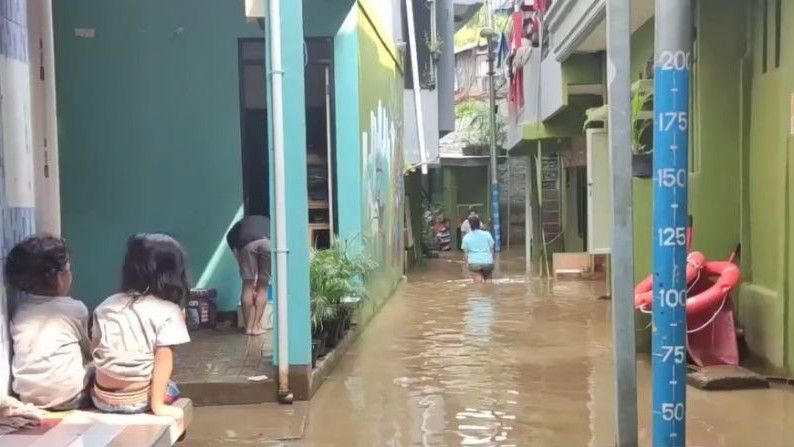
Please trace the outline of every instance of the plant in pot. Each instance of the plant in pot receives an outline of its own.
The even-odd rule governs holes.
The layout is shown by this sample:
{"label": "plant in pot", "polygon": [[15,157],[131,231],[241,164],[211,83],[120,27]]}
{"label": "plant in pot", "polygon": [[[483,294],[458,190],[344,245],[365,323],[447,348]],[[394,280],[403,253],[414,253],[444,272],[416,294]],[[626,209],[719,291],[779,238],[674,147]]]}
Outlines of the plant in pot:
{"label": "plant in pot", "polygon": [[[313,252],[310,267],[311,319],[312,323],[313,347],[317,346],[319,356],[324,349],[335,347],[346,329],[355,310],[365,302],[363,280],[376,266],[369,258],[362,254],[352,254],[351,245],[348,241],[335,241],[329,249]],[[361,252],[365,251],[362,244]]]}
{"label": "plant in pot", "polygon": [[434,61],[439,61],[442,51],[444,42],[443,41],[438,34],[432,36],[432,37],[425,33],[425,43],[429,52],[431,56]]}
{"label": "plant in pot", "polygon": [[652,145],[647,131],[653,124],[652,112],[647,109],[652,104],[653,98],[653,92],[637,91],[632,95],[631,107],[632,129],[632,166],[633,176],[641,178],[648,178],[652,177]]}

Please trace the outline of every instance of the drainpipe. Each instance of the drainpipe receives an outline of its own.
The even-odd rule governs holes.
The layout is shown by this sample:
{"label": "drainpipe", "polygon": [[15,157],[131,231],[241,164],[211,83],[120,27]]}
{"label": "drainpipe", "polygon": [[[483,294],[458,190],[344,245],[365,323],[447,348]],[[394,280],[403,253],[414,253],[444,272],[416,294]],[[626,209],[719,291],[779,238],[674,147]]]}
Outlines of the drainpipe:
{"label": "drainpipe", "polygon": [[425,138],[424,120],[421,97],[421,88],[419,74],[419,65],[413,6],[413,0],[405,0],[408,29],[408,44],[410,52],[413,84],[414,100],[418,137],[421,167],[421,171],[423,175],[428,175],[427,156]]}
{"label": "drainpipe", "polygon": [[283,105],[283,81],[281,25],[280,0],[269,0],[271,56],[272,94],[272,111],[275,173],[274,177],[275,193],[277,290],[277,313],[278,329],[277,333],[278,349],[278,398],[281,403],[292,403],[293,397],[289,387],[288,295],[288,278],[287,263],[288,259],[286,211],[285,170],[284,128]]}

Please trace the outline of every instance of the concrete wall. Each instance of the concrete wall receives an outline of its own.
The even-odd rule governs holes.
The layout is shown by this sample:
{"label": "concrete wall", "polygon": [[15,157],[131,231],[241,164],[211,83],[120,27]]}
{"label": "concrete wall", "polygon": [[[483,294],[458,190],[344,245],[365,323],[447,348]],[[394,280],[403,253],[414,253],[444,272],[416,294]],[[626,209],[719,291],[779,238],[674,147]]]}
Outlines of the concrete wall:
{"label": "concrete wall", "polygon": [[[77,0],[70,2],[54,2],[60,148],[63,231],[73,251],[74,294],[94,306],[117,288],[126,237],[138,231],[169,231],[182,241],[187,249],[193,280],[207,276],[206,285],[219,288],[223,309],[234,308],[239,286],[235,264],[224,244],[224,234],[242,204],[240,145],[239,85],[237,58],[238,37],[264,37],[263,31],[243,18],[243,1],[176,0],[165,3],[153,0]],[[83,38],[75,35],[78,28],[94,30],[94,38]]]}

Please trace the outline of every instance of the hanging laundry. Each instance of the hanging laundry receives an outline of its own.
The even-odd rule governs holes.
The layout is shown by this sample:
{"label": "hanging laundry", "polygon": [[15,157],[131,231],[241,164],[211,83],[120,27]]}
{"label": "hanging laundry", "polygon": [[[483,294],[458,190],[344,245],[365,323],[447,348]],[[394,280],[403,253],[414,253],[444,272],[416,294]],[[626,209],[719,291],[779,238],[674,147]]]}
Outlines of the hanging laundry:
{"label": "hanging laundry", "polygon": [[[514,66],[512,79],[511,79],[508,99],[511,115],[517,114],[518,110],[522,108],[524,104],[523,91],[523,66]],[[523,44],[524,12],[515,12],[512,14],[513,24],[510,43],[511,51],[511,55],[514,57]]]}
{"label": "hanging laundry", "polygon": [[508,41],[505,33],[501,33],[499,40],[498,48],[497,67],[501,67],[506,58],[509,51]]}

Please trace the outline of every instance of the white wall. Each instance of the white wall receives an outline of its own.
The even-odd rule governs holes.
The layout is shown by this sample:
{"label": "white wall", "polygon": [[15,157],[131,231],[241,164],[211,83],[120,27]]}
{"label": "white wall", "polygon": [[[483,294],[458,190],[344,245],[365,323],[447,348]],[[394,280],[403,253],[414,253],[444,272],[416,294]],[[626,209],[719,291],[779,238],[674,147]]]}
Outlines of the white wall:
{"label": "white wall", "polygon": [[34,154],[35,198],[37,231],[59,235],[61,230],[58,149],[53,34],[52,27],[51,0],[28,0],[28,15],[30,68],[32,146]]}

